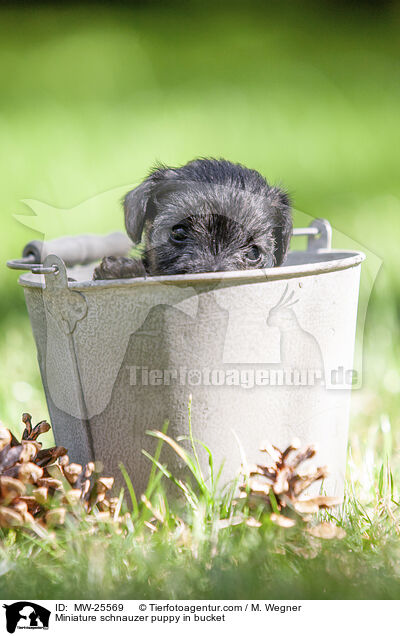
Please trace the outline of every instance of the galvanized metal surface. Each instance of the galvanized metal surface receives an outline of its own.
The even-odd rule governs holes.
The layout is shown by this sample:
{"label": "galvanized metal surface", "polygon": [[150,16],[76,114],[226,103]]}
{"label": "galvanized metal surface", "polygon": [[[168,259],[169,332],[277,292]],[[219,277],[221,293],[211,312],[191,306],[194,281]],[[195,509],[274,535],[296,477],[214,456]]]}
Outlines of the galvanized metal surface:
{"label": "galvanized metal surface", "polygon": [[[67,272],[76,282],[69,282],[62,260],[49,254],[44,263],[45,267],[58,266],[59,273],[40,277],[30,274],[21,277],[37,347],[40,367],[56,441],[69,449],[70,456],[76,461],[101,460],[107,473],[118,476],[120,461],[124,464],[138,493],[144,490],[152,464],[142,453],[142,448],[153,454],[156,441],[146,434],[147,429],[161,429],[166,418],[170,421],[168,432],[173,438],[189,434],[188,403],[191,394],[193,435],[211,448],[217,468],[224,461],[223,482],[235,477],[244,455],[249,463],[261,459],[257,448],[265,438],[282,447],[298,436],[302,442],[318,444],[317,464],[328,464],[331,476],[324,486],[329,495],[343,492],[350,400],[349,374],[352,368],[360,269],[364,256],[357,252],[318,249],[290,254],[285,268],[112,281],[90,281],[92,267],[75,267]],[[182,461],[165,446],[161,458],[176,475],[183,470]],[[199,452],[205,474],[208,470],[207,454],[199,444]]]}

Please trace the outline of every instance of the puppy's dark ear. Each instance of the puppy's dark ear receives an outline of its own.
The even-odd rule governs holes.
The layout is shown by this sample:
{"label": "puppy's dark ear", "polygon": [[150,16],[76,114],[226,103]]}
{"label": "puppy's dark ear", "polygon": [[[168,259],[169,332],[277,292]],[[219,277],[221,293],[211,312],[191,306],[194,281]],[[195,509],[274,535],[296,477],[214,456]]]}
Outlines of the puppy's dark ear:
{"label": "puppy's dark ear", "polygon": [[138,187],[127,193],[124,199],[125,226],[128,234],[134,243],[140,243],[144,228],[147,221],[152,222],[157,214],[157,202],[172,190],[176,190],[178,186],[176,179],[177,174],[176,169],[161,164],[157,164],[151,174]]}
{"label": "puppy's dark ear", "polygon": [[293,229],[293,225],[291,207],[291,202],[289,196],[283,191],[276,187],[271,187],[268,193],[268,199],[273,211],[274,222],[273,227],[273,234],[275,242],[275,249],[274,254],[276,266],[279,266],[285,261],[289,247]]}
{"label": "puppy's dark ear", "polygon": [[154,206],[151,201],[152,192],[155,184],[152,174],[146,180],[133,190],[127,193],[124,199],[124,205],[125,225],[127,233],[134,243],[140,243],[144,226],[146,221],[154,217]]}

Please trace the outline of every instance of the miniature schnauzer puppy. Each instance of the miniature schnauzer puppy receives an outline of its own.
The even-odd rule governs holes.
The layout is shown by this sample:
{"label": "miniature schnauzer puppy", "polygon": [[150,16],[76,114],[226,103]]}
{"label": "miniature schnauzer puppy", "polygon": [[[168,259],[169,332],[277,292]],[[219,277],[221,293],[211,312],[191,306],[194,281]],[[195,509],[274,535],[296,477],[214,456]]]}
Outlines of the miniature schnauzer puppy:
{"label": "miniature schnauzer puppy", "polygon": [[207,159],[197,159],[179,168],[159,166],[137,187],[128,193],[124,200],[125,224],[128,235],[136,245],[140,243],[145,233],[144,256],[140,259],[106,257],[95,270],[94,279],[127,278],[150,275],[165,275],[267,268],[281,265],[285,260],[292,232],[292,220],[290,200],[287,194],[279,188],[271,185],[256,171],[225,160]]}

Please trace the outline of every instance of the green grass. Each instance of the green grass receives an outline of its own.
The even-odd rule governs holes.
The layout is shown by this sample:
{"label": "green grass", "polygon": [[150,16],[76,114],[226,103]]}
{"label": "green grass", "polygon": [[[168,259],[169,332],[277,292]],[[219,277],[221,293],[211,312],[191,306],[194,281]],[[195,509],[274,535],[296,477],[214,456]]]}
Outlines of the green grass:
{"label": "green grass", "polygon": [[[373,470],[369,491],[362,490],[356,477],[349,474],[348,489],[342,509],[334,513],[321,513],[320,517],[340,525],[347,532],[343,539],[318,539],[306,530],[315,523],[316,518],[305,526],[301,523],[288,530],[273,525],[265,508],[249,511],[244,500],[234,501],[234,487],[220,490],[215,481],[205,482],[196,457],[195,444],[191,453],[184,451],[163,433],[154,434],[169,443],[184,457],[192,476],[192,481],[176,482],[159,459],[159,448],[154,463],[157,468],[150,480],[146,496],[138,502],[133,495],[130,518],[121,531],[116,523],[99,523],[95,530],[90,518],[79,520],[68,517],[64,526],[56,530],[3,530],[0,548],[1,567],[0,594],[9,598],[99,598],[238,599],[371,598],[394,599],[400,597],[400,575],[398,570],[400,519],[398,490],[387,464]],[[167,475],[178,487],[167,496],[157,476]],[[249,527],[245,522],[251,515],[261,523],[261,527]]]}
{"label": "green grass", "polygon": [[[364,245],[370,255],[364,270],[361,303],[368,310],[363,337],[363,387],[353,394],[347,499],[340,522],[348,533],[343,541],[321,542],[299,531],[278,529],[265,519],[261,529],[236,526],[215,532],[222,504],[210,505],[209,495],[203,493],[196,507],[170,512],[184,518],[188,540],[180,538],[173,517],[154,535],[138,521],[145,513],[139,501],[133,518],[134,529],[124,538],[105,529],[92,537],[87,528],[68,527],[51,537],[34,539],[9,532],[0,544],[0,590],[4,597],[49,597],[284,598],[399,598],[398,485],[400,481],[398,395],[400,391],[400,288],[398,270],[400,195],[398,168],[400,158],[398,109],[400,93],[398,33],[399,9],[396,2],[375,10],[311,3],[232,3],[225,5],[188,4],[183,11],[160,5],[131,8],[127,6],[2,8],[0,12],[0,72],[3,98],[0,105],[0,168],[1,262],[19,256],[25,242],[34,238],[91,231],[106,232],[123,227],[119,201],[126,186],[140,180],[156,160],[178,165],[196,156],[222,156],[255,167],[273,181],[282,181],[294,196],[297,225],[307,222],[307,215],[328,217],[335,229],[334,241],[337,246]],[[34,345],[17,276],[3,266],[0,271],[0,419],[18,433],[21,412],[31,411],[35,421],[47,416]],[[394,481],[393,503],[379,472],[389,459]],[[32,209],[41,213],[22,224],[12,214],[32,214]],[[370,294],[380,260],[383,264]]]}

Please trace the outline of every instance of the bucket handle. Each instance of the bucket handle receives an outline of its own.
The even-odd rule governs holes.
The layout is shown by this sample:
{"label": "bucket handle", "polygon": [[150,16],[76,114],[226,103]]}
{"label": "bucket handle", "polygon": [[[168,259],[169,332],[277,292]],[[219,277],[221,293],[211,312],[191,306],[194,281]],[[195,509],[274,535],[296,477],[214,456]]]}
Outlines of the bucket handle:
{"label": "bucket handle", "polygon": [[332,228],[329,222],[325,219],[320,218],[315,220],[306,228],[294,228],[292,236],[308,236],[307,251],[314,251],[322,249],[331,249],[332,235]]}
{"label": "bucket handle", "polygon": [[105,256],[126,256],[134,245],[124,232],[115,232],[104,236],[91,234],[62,237],[46,242],[35,240],[27,244],[23,251],[22,258],[8,261],[7,266],[12,269],[23,270],[28,270],[36,274],[55,273],[57,270],[56,266],[46,267],[42,265],[46,257],[51,254],[55,254],[62,259],[67,267],[71,267],[75,265],[85,265],[99,260]]}
{"label": "bucket handle", "polygon": [[[55,254],[64,261],[67,268],[76,265],[85,265],[99,260],[105,256],[126,256],[134,245],[124,232],[115,232],[105,236],[91,234],[58,238],[47,242],[34,240],[27,244],[23,251],[22,258],[8,261],[7,266],[12,269],[21,270],[29,270],[35,274],[57,273],[58,269],[56,265],[48,267],[43,266],[45,258],[50,254]],[[293,228],[293,236],[308,236],[307,251],[314,251],[322,249],[329,249],[331,245],[332,229],[328,221],[324,219],[315,219],[307,228]]]}

